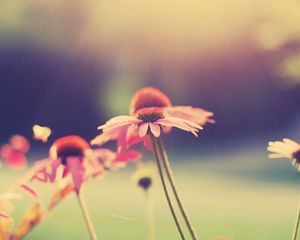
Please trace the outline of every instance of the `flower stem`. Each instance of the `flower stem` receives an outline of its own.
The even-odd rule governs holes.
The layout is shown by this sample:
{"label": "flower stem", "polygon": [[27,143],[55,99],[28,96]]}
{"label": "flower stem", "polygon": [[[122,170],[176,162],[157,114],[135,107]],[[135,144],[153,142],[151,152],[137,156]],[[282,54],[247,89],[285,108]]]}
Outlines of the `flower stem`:
{"label": "flower stem", "polygon": [[176,200],[183,217],[186,224],[193,240],[197,240],[197,237],[194,228],[186,210],[184,206],[178,191],[172,171],[164,145],[161,138],[159,138],[158,142],[158,146],[161,158],[162,158],[163,164],[166,171],[167,175],[169,181],[174,194]]}
{"label": "flower stem", "polygon": [[88,211],[86,206],[85,201],[81,192],[77,192],[76,194],[81,211],[89,234],[91,240],[97,240],[97,238],[92,222]]}
{"label": "flower stem", "polygon": [[155,240],[155,225],[154,212],[153,201],[150,195],[150,194],[149,190],[146,190],[145,193],[147,208],[147,213],[148,231],[148,240]]}
{"label": "flower stem", "polygon": [[296,219],[294,225],[293,236],[292,240],[296,240],[297,238],[299,228],[300,218],[300,197],[299,200],[297,214]]}
{"label": "flower stem", "polygon": [[185,238],[178,220],[173,206],[170,198],[166,183],[164,178],[161,164],[159,158],[159,154],[158,150],[157,141],[155,137],[151,134],[150,136],[154,154],[155,156],[156,163],[160,177],[163,188],[166,198],[168,205],[172,215],[178,231],[180,235],[182,240],[185,240]]}

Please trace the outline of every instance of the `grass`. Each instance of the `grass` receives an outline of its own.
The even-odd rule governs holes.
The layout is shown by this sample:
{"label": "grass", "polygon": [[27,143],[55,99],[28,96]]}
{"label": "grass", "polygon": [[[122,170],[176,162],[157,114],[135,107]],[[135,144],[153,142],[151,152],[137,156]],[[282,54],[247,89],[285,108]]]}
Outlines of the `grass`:
{"label": "grass", "polygon": [[[298,177],[287,161],[275,161],[267,160],[265,155],[256,152],[243,152],[226,155],[219,159],[213,156],[206,157],[205,161],[200,161],[194,156],[189,157],[188,161],[180,162],[180,155],[171,157],[177,182],[200,239],[209,240],[216,236],[227,236],[237,240],[277,240],[290,239],[292,231],[300,189],[297,185]],[[145,201],[143,192],[131,182],[131,168],[109,174],[104,179],[88,183],[84,189],[87,202],[99,239],[116,240],[138,240],[147,239],[147,229],[145,217]],[[87,239],[87,233],[74,195],[70,196],[55,209],[49,218],[32,231],[27,238],[31,240],[64,239]],[[158,177],[152,190],[155,207],[157,239],[169,239],[174,240],[179,239],[160,186]],[[3,170],[1,174],[1,188],[5,189],[8,180],[17,176],[12,172]],[[15,215],[19,216],[21,210],[17,210]]]}

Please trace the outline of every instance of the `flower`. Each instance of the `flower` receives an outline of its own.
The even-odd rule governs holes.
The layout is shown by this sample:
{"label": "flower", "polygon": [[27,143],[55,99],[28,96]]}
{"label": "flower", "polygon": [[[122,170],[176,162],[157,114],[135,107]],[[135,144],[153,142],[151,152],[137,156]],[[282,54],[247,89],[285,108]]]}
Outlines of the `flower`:
{"label": "flower", "polygon": [[300,168],[299,170],[300,159],[300,144],[290,139],[286,138],[285,138],[281,141],[269,142],[268,145],[268,151],[270,151],[269,158],[286,158],[291,159],[292,163],[299,172]]}
{"label": "flower", "polygon": [[212,123],[216,122],[212,119],[210,119],[214,114],[205,110],[201,108],[194,108],[190,106],[173,106],[169,98],[161,91],[155,88],[151,87],[142,88],[135,93],[131,101],[130,108],[130,114],[133,115],[138,111],[143,108],[154,107],[158,107],[164,109],[164,115],[171,117],[176,117],[184,119],[195,122],[201,125],[208,123]]}
{"label": "flower", "polygon": [[35,140],[39,140],[45,143],[47,142],[49,137],[50,137],[51,133],[51,129],[49,127],[45,127],[38,125],[34,125],[32,129],[33,131],[33,136]]}
{"label": "flower", "polygon": [[118,140],[118,145],[126,148],[130,140],[134,139],[134,143],[132,145],[143,141],[149,150],[151,148],[149,139],[146,135],[151,132],[155,137],[159,137],[162,129],[164,132],[168,132],[173,126],[192,133],[197,136],[199,130],[207,123],[214,123],[214,120],[210,119],[213,115],[212,113],[200,108],[194,108],[190,106],[173,106],[169,98],[161,91],[152,87],[146,87],[137,91],[133,97],[130,106],[130,115],[125,115],[112,118],[103,125],[98,128],[104,132],[92,140],[91,144],[96,145],[101,145],[112,140]]}
{"label": "flower", "polygon": [[0,155],[4,162],[9,166],[15,169],[20,169],[24,168],[27,164],[27,159],[25,154],[29,151],[30,147],[30,143],[29,142],[24,136],[18,135],[13,135],[10,139],[8,144],[4,144],[0,149]]}
{"label": "flower", "polygon": [[181,129],[193,133],[196,137],[198,132],[202,127],[198,124],[189,120],[182,118],[165,116],[162,108],[154,107],[146,107],[148,108],[143,108],[136,111],[135,116],[121,116],[113,118],[97,129],[102,129],[104,133],[108,134],[110,133],[121,132],[130,128],[138,133],[139,137],[141,138],[145,137],[148,133],[152,133],[155,137],[159,137],[161,133],[161,127],[176,127]]}
{"label": "flower", "polygon": [[[57,139],[50,148],[49,154],[49,158],[44,160],[38,164],[37,170],[32,178],[33,180],[37,180],[43,182],[55,182],[59,177],[63,179],[71,175],[75,190],[78,194],[84,181],[86,181],[89,177],[93,176],[97,176],[103,173],[105,169],[103,164],[93,155],[93,151],[88,143],[82,138],[78,136],[74,135],[70,135]],[[59,170],[62,169],[62,172]]]}

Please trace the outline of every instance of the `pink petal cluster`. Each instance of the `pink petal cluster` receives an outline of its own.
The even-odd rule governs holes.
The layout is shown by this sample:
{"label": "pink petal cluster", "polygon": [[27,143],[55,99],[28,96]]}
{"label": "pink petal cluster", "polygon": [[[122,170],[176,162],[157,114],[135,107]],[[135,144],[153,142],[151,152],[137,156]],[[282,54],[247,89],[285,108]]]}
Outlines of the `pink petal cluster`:
{"label": "pink petal cluster", "polygon": [[173,127],[189,132],[196,136],[206,123],[212,123],[216,122],[210,117],[213,117],[213,113],[200,108],[194,108],[190,106],[172,106],[172,104],[168,97],[161,91],[152,87],[139,89],[133,97],[130,106],[130,115],[125,115],[114,117],[98,128],[104,132],[91,141],[91,145],[102,145],[109,141],[117,140],[118,144],[118,152],[127,149],[140,142],[143,142],[146,147],[151,150],[151,145],[149,137],[149,133],[158,138],[163,133],[167,133]]}
{"label": "pink petal cluster", "polygon": [[20,169],[26,166],[27,165],[27,161],[26,154],[29,150],[30,148],[30,144],[28,140],[23,136],[19,135],[13,135],[10,139],[8,144],[3,145],[0,149],[0,155],[3,160],[5,164],[15,169]]}
{"label": "pink petal cluster", "polygon": [[[60,138],[55,141],[50,149],[50,155],[48,159],[43,160],[36,165],[36,170],[31,180],[37,180],[41,182],[53,182],[58,181],[67,177],[67,176],[71,176],[76,191],[79,192],[83,183],[91,177],[95,177],[100,175],[104,173],[105,168],[102,162],[97,159],[101,154],[97,153],[97,157],[94,153],[87,142],[79,136],[72,135]],[[59,168],[62,168],[62,172],[59,176]],[[104,159],[108,156],[103,156]]]}

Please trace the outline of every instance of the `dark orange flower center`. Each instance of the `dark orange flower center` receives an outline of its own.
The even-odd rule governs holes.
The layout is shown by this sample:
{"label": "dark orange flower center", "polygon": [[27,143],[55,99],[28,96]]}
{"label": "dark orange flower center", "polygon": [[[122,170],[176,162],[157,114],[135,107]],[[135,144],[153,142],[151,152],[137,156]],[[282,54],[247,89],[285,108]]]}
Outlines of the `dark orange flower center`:
{"label": "dark orange flower center", "polygon": [[154,107],[167,107],[172,106],[172,104],[170,100],[164,93],[157,89],[152,87],[147,87],[141,89],[136,92],[132,99],[130,106],[130,114],[134,114],[135,113],[139,110],[143,108]]}
{"label": "dark orange flower center", "polygon": [[52,155],[53,158],[61,158],[62,160],[62,164],[66,164],[66,158],[69,157],[83,157],[85,153],[85,151],[89,149],[89,144],[84,139],[80,137],[75,135],[70,135],[72,136],[68,136],[60,138],[55,141],[50,149],[50,156]]}
{"label": "dark orange flower center", "polygon": [[157,107],[149,107],[147,108],[143,108],[136,111],[136,115],[138,119],[143,120],[145,122],[152,122],[152,123],[160,119],[164,118],[163,111],[161,108]]}

